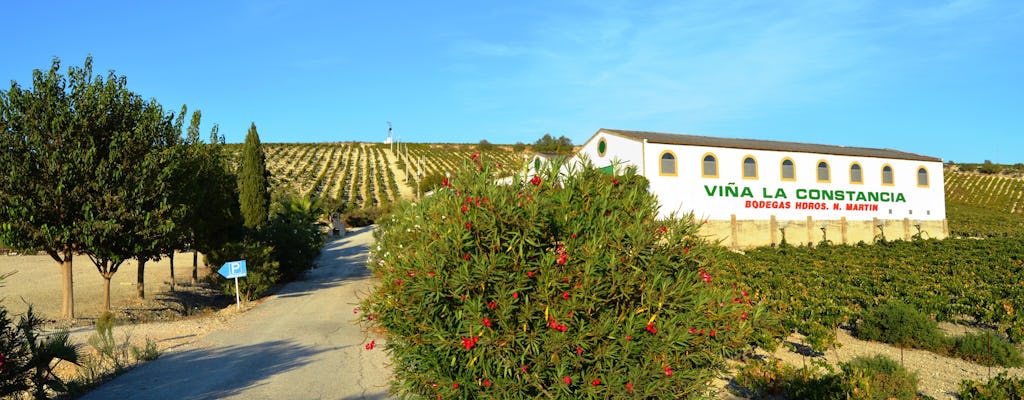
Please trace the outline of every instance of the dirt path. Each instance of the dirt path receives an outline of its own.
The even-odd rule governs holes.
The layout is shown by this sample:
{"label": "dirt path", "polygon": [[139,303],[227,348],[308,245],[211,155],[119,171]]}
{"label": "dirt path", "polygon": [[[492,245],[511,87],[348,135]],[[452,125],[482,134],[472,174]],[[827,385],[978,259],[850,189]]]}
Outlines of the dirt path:
{"label": "dirt path", "polygon": [[374,339],[380,345],[382,338],[366,336],[355,320],[354,310],[360,294],[369,289],[371,281],[365,265],[372,234],[371,228],[363,228],[328,243],[317,263],[318,267],[308,273],[305,279],[288,285],[256,307],[233,318],[224,327],[134,369],[88,394],[82,399],[206,399],[213,398],[268,399],[296,398],[309,399],[387,399],[387,383],[390,373],[386,367],[386,354],[381,348],[366,350],[364,344]]}

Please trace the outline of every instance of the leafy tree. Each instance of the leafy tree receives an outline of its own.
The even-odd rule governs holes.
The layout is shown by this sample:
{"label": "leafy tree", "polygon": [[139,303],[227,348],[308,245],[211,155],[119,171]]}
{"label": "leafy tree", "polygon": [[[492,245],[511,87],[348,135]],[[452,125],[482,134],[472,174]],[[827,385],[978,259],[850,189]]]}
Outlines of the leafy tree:
{"label": "leafy tree", "polygon": [[[194,173],[191,177],[191,183],[185,187],[195,188],[191,191],[192,196],[189,201],[192,206],[186,216],[186,224],[190,230],[191,242],[194,250],[206,254],[219,248],[232,241],[241,240],[243,223],[239,203],[239,188],[237,176],[232,172],[226,155],[224,151],[222,138],[218,137],[219,128],[215,125],[211,131],[209,143],[202,143],[195,139],[187,139],[194,163]],[[198,280],[198,264],[197,255],[194,251],[191,281],[194,285]]]}
{"label": "leafy tree", "polygon": [[490,150],[494,148],[494,145],[487,140],[483,139],[477,144],[476,149],[480,151],[485,151]]}
{"label": "leafy tree", "polygon": [[238,179],[241,212],[244,220],[244,224],[247,228],[256,229],[266,224],[269,216],[270,196],[268,189],[268,183],[269,173],[266,168],[265,155],[254,123],[253,122],[247,134],[239,166]]}
{"label": "leafy tree", "polygon": [[83,250],[81,217],[89,211],[87,183],[92,180],[91,163],[97,155],[89,149],[94,148],[88,136],[83,134],[100,115],[88,115],[83,111],[92,108],[99,99],[82,95],[90,83],[87,71],[91,72],[92,57],[85,59],[84,68],[70,69],[68,78],[59,73],[60,61],[55,57],[48,71],[33,70],[32,89],[23,89],[14,80],[7,92],[0,91],[0,168],[5,172],[0,175],[0,241],[14,249],[24,251],[41,250],[51,256],[60,266],[62,278],[62,318],[74,318],[73,274],[72,263],[74,254]]}
{"label": "leafy tree", "polygon": [[537,152],[547,153],[562,154],[566,155],[573,153],[573,145],[571,139],[561,135],[558,139],[556,139],[547,133],[545,135],[536,141],[533,145],[533,150]]}
{"label": "leafy tree", "polygon": [[126,88],[126,78],[110,71],[106,79],[99,76],[90,79],[91,67],[71,69],[71,76],[85,84],[72,92],[77,101],[76,117],[90,122],[79,133],[88,143],[88,157],[77,162],[92,173],[85,182],[86,190],[81,225],[82,251],[88,255],[104,279],[104,311],[109,310],[109,281],[125,260],[134,257],[142,258],[153,257],[166,247],[182,214],[182,206],[174,203],[173,179],[180,165],[176,159],[180,154],[180,126],[175,126],[173,114],[165,114],[162,107],[154,100],[147,101]]}
{"label": "leafy tree", "polygon": [[522,142],[516,142],[512,147],[513,151],[518,152],[522,152],[526,149],[526,145]]}

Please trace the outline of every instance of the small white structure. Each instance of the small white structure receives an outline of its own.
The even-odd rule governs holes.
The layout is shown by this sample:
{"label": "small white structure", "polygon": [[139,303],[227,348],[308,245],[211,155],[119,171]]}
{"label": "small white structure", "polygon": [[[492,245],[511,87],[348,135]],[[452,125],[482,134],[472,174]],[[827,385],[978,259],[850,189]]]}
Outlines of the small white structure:
{"label": "small white structure", "polygon": [[650,190],[657,195],[661,204],[660,215],[664,217],[673,213],[693,213],[695,218],[705,221],[704,233],[722,240],[725,245],[741,248],[780,243],[783,235],[789,243],[818,243],[826,240],[837,243],[870,242],[880,238],[945,237],[947,233],[942,159],[893,150],[744,139],[733,139],[649,132],[601,129],[578,151],[599,167],[634,168],[650,181]]}

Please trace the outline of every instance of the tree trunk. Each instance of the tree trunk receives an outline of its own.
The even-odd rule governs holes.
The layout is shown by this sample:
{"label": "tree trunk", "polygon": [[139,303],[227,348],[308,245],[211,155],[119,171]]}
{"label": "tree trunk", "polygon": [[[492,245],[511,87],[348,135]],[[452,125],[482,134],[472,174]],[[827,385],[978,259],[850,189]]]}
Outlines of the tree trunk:
{"label": "tree trunk", "polygon": [[171,250],[168,255],[170,264],[170,291],[173,292],[175,291],[175,281],[174,258],[174,250]]}
{"label": "tree trunk", "polygon": [[198,251],[195,249],[193,249],[193,263],[191,283],[194,287],[198,282]]}
{"label": "tree trunk", "polygon": [[144,271],[145,267],[146,259],[138,259],[137,280],[137,294],[139,299],[145,299],[145,294]]}
{"label": "tree trunk", "polygon": [[71,251],[65,250],[63,255],[63,259],[60,265],[61,266],[62,282],[62,318],[67,319],[74,319],[74,304],[73,279],[72,260],[73,256]]}
{"label": "tree trunk", "polygon": [[103,293],[103,312],[105,313],[110,311],[110,287],[111,277],[103,275],[104,282]]}

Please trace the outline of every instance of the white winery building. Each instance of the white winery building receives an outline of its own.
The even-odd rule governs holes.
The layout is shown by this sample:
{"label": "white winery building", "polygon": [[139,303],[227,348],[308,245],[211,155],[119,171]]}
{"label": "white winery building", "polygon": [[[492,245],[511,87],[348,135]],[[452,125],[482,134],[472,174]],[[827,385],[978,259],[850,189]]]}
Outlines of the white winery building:
{"label": "white winery building", "polygon": [[583,145],[577,154],[587,157],[596,167],[633,168],[650,181],[650,190],[660,199],[660,216],[691,213],[705,224],[701,231],[732,248],[746,248],[780,243],[783,237],[791,244],[817,243],[827,240],[833,243],[871,242],[882,237],[889,239],[909,239],[915,236],[942,238],[947,236],[942,159],[894,150],[745,139],[735,139],[636,131],[601,129]]}

